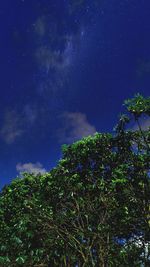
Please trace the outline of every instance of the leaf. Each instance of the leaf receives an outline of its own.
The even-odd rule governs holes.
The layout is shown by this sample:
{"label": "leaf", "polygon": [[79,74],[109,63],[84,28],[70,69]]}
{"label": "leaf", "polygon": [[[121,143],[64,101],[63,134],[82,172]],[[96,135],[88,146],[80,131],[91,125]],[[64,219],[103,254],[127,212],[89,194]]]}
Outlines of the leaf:
{"label": "leaf", "polygon": [[20,264],[20,265],[25,263],[25,257],[23,256],[19,256],[16,260],[17,263]]}

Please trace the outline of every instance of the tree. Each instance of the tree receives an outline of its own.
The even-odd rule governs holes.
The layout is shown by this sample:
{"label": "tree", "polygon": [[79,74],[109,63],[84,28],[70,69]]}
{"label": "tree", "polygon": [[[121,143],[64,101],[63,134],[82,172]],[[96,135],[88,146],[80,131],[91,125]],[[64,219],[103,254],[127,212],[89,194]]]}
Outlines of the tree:
{"label": "tree", "polygon": [[[145,98],[138,94],[133,98],[125,102],[129,116],[121,115],[114,134],[104,134],[98,133],[83,139],[71,145],[63,145],[63,155],[57,166],[49,173],[42,175],[24,174],[24,179],[16,179],[8,186],[3,188],[0,197],[0,266],[37,266],[87,267],[91,266],[104,267],[132,267],[149,266],[150,262],[150,184],[149,176],[150,166],[150,134],[148,130],[144,130],[140,124],[140,118],[150,115],[150,98]],[[137,131],[127,130],[127,125],[133,119],[138,125]]]}

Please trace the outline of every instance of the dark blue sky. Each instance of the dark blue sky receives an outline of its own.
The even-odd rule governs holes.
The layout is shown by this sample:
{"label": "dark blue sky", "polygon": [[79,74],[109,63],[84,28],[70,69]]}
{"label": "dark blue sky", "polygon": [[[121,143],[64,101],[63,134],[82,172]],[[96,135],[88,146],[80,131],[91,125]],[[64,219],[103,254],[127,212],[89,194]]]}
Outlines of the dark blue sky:
{"label": "dark blue sky", "polygon": [[0,47],[0,57],[1,61],[0,68],[0,109],[0,187],[8,183],[22,171],[39,171],[43,172],[54,166],[61,155],[61,144],[72,142],[97,131],[111,131],[117,120],[118,114],[123,111],[122,106],[123,100],[132,96],[138,92],[146,96],[149,96],[150,72],[150,0],[116,0],[110,1],[96,0],[6,0],[1,2],[0,13],[1,36]]}

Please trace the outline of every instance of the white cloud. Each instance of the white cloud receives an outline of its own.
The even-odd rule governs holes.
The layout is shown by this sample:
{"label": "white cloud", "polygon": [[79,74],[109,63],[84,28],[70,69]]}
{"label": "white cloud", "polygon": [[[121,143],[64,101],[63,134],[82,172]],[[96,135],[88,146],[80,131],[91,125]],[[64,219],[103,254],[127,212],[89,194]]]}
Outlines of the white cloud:
{"label": "white cloud", "polygon": [[[34,31],[40,38],[40,39],[35,37],[36,44],[37,42],[36,49],[34,54],[36,61],[37,59],[38,67],[43,69],[48,75],[50,70],[55,70],[55,72],[62,72],[66,71],[67,67],[70,66],[72,59],[73,46],[75,42],[76,36],[73,34],[64,33],[60,33],[58,30],[57,23],[51,21],[47,16],[43,15],[37,19],[33,25],[34,27]],[[44,40],[46,34],[47,35],[49,41],[46,42],[46,44]],[[44,41],[45,45],[41,45]],[[51,72],[49,76],[53,76]],[[57,47],[56,49],[53,47]],[[40,41],[43,40],[43,42]]]}
{"label": "white cloud", "polygon": [[37,91],[42,95],[51,93],[52,97],[57,96],[62,89],[65,83],[68,79],[72,64],[73,64],[73,42],[72,38],[66,37],[65,47],[63,51],[59,50],[54,50],[48,45],[42,46],[38,46],[34,54],[38,69],[44,73],[44,79],[40,81],[37,87]]}
{"label": "white cloud", "polygon": [[7,111],[4,116],[4,121],[2,126],[0,130],[0,136],[7,144],[11,144],[19,137],[23,134],[22,125],[22,121],[21,116],[20,116],[14,111]]}
{"label": "white cloud", "polygon": [[[43,15],[38,17],[33,25],[33,32],[35,47],[33,54],[33,56],[37,65],[37,69],[43,76],[37,86],[37,92],[41,95],[52,93],[54,97],[62,90],[65,83],[69,80],[69,76],[72,72],[72,68],[76,60],[78,54],[80,50],[79,49],[82,38],[84,34],[84,30],[82,25],[79,25],[78,31],[74,32],[69,30],[67,33],[63,28],[63,24],[61,32],[57,22],[57,21],[46,14],[43,13]],[[44,39],[47,35],[47,40]]]}
{"label": "white cloud", "polygon": [[37,174],[41,173],[42,174],[46,172],[46,170],[41,163],[37,162],[38,163],[32,163],[28,162],[30,163],[23,163],[25,164],[19,163],[16,165],[16,170],[20,173],[25,172]]}
{"label": "white cloud", "polygon": [[35,55],[35,56],[40,67],[42,67],[48,72],[50,68],[55,70],[56,71],[61,71],[65,69],[66,67],[70,65],[70,54],[69,54],[71,47],[70,47],[71,45],[68,41],[68,44],[66,48],[62,54],[58,49],[58,51],[54,51],[50,49],[50,48],[46,46],[42,46],[37,49]]}
{"label": "white cloud", "polygon": [[87,136],[92,135],[96,132],[96,128],[88,122],[87,118],[85,114],[79,112],[73,113],[65,112],[61,117],[63,120],[63,126],[60,130],[59,128],[58,135],[59,140],[62,144],[62,142],[70,143],[80,139]]}

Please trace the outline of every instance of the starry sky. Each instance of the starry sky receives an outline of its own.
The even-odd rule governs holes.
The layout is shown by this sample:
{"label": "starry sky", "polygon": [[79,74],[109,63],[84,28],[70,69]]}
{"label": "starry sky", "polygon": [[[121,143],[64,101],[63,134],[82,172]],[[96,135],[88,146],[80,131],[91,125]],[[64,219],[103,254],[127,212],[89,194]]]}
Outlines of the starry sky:
{"label": "starry sky", "polygon": [[123,111],[122,104],[125,98],[129,98],[138,92],[145,96],[149,96],[150,72],[150,0],[144,0],[55,0],[6,0],[1,2],[0,13],[0,60],[0,171],[0,188],[24,171],[44,173],[56,165],[61,155],[61,145],[71,143],[85,136],[99,132],[111,132],[117,121],[118,114]]}

